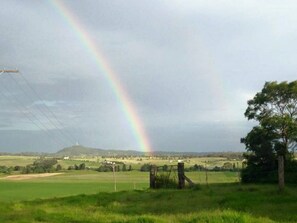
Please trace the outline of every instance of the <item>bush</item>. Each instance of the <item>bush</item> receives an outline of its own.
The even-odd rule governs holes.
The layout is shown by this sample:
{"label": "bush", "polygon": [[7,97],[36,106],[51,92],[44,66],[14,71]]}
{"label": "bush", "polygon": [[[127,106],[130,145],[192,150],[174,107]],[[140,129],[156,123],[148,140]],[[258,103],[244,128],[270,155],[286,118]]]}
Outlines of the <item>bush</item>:
{"label": "bush", "polygon": [[13,170],[13,168],[11,167],[4,166],[0,166],[0,173],[10,174]]}
{"label": "bush", "polygon": [[30,165],[28,165],[24,168],[21,171],[21,173],[27,174],[30,173],[42,173],[51,172],[55,171],[54,165],[57,164],[57,160],[55,159],[47,159],[41,158],[39,159],[34,161],[34,163]]}
{"label": "bush", "polygon": [[198,165],[196,164],[188,168],[185,168],[185,171],[191,171],[189,172],[196,171],[201,171],[205,170],[205,167],[202,165]]}
{"label": "bush", "polygon": [[85,163],[81,163],[79,166],[79,170],[85,170],[86,168],[86,167]]}
{"label": "bush", "polygon": [[128,171],[132,171],[132,166],[130,165],[129,164]]}
{"label": "bush", "polygon": [[170,176],[169,175],[161,174],[156,176],[156,188],[177,188],[177,183],[175,179],[174,178],[170,178]]}
{"label": "bush", "polygon": [[57,165],[57,160],[55,159],[38,159],[40,160],[36,160],[33,164],[33,172],[41,173],[48,172],[52,172],[54,171],[54,167],[53,167],[56,163]]}
{"label": "bush", "polygon": [[56,171],[58,171],[62,170],[62,167],[59,163],[56,167]]}
{"label": "bush", "polygon": [[[243,169],[242,168],[241,174],[241,178],[243,183],[276,183],[278,182],[278,178],[277,161],[274,167],[273,165],[274,168],[266,168],[260,165],[250,165]],[[292,183],[296,184],[297,182],[297,162],[288,160],[285,163],[285,182],[288,183]]]}
{"label": "bush", "polygon": [[143,164],[140,169],[140,171],[145,172],[149,172],[151,167],[151,165],[149,164]]}
{"label": "bush", "polygon": [[25,167],[20,166],[16,166],[12,169],[15,171],[20,171]]}
{"label": "bush", "polygon": [[260,170],[259,168],[255,168],[249,167],[251,168],[246,168],[241,171],[241,179],[243,183],[277,183],[278,181],[277,170]]}
{"label": "bush", "polygon": [[24,174],[28,174],[33,172],[33,169],[32,165],[28,165],[22,169],[21,173]]}
{"label": "bush", "polygon": [[68,170],[85,170],[86,168],[86,167],[85,163],[82,163],[78,165],[76,163],[74,166],[70,166],[69,165]]}
{"label": "bush", "polygon": [[102,165],[96,170],[99,172],[112,172],[113,170],[112,166],[106,165]]}

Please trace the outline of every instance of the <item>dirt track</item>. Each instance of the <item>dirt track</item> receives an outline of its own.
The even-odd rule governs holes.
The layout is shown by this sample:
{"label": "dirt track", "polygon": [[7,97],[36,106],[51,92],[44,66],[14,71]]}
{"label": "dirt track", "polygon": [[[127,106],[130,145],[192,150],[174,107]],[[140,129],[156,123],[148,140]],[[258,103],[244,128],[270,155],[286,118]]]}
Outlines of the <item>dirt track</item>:
{"label": "dirt track", "polygon": [[64,173],[43,173],[39,174],[27,174],[15,175],[7,176],[0,179],[16,180],[25,180],[38,178],[47,177],[63,174]]}

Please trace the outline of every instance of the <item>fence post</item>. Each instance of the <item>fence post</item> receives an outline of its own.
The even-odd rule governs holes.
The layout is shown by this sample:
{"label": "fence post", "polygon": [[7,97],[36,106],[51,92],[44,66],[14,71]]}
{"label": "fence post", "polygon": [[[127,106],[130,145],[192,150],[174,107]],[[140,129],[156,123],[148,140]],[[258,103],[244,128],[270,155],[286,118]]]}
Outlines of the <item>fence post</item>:
{"label": "fence post", "polygon": [[185,180],[184,167],[184,163],[182,162],[178,162],[178,187],[179,189],[183,189],[185,186]]}
{"label": "fence post", "polygon": [[155,165],[151,165],[150,168],[150,188],[152,189],[156,188],[156,177],[157,167]]}
{"label": "fence post", "polygon": [[115,172],[116,171],[115,168],[115,164],[113,161],[112,166],[113,173],[114,183],[114,187],[115,193],[117,190],[117,185],[116,181]]}
{"label": "fence post", "polygon": [[205,174],[206,184],[208,188],[208,172],[207,165],[207,161],[205,161]]}

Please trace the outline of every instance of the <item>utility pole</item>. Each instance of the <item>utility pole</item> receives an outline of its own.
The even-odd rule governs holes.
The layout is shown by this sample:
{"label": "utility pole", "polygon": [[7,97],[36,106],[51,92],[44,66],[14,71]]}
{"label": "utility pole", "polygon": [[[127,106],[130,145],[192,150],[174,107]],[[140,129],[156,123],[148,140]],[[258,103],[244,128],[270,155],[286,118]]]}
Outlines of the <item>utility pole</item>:
{"label": "utility pole", "polygon": [[16,70],[10,70],[2,69],[1,71],[0,69],[0,74],[7,73],[19,73],[19,71],[15,69]]}
{"label": "utility pole", "polygon": [[207,162],[205,159],[205,174],[206,184],[208,188],[208,171],[207,166]]}
{"label": "utility pole", "polygon": [[117,190],[117,186],[115,172],[115,162],[113,162],[112,165],[113,172],[114,184],[114,189],[116,193]]}

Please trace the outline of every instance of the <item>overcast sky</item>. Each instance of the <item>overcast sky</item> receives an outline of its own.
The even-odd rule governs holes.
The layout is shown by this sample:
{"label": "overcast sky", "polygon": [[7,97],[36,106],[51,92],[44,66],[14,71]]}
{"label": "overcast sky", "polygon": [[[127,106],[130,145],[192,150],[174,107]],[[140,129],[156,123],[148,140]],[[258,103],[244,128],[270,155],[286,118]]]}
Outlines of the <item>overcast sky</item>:
{"label": "overcast sky", "polygon": [[[265,81],[291,81],[296,79],[297,2],[285,0],[280,1],[248,0],[244,1],[192,0],[140,0],[97,0],[60,0],[82,25],[111,66],[133,103],[146,131],[153,150],[206,152],[207,151],[244,151],[244,146],[240,144],[240,138],[245,136],[255,123],[248,122],[244,116],[248,100],[263,87]],[[73,29],[51,1],[28,0],[24,1],[10,0],[0,2],[1,9],[0,68],[19,68],[20,74],[1,74],[0,79],[0,151],[12,152],[27,151],[53,152],[76,143],[91,147],[110,149],[133,149],[140,150],[139,143],[131,131],[130,124],[123,112],[109,84],[97,67],[96,63]]]}

